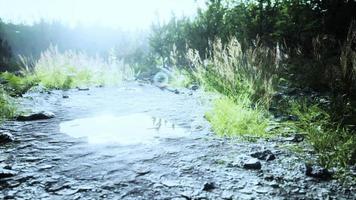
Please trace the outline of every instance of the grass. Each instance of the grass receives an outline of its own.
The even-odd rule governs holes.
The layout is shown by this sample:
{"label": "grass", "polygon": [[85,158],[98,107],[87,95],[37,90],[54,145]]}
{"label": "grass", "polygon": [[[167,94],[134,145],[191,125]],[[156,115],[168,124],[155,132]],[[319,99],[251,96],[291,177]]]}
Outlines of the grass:
{"label": "grass", "polygon": [[[272,98],[276,90],[279,81],[278,77],[279,71],[276,59],[276,55],[269,49],[259,45],[243,51],[239,43],[234,38],[227,46],[223,46],[220,41],[215,42],[210,53],[210,58],[206,60],[202,60],[197,51],[189,50],[188,57],[194,67],[194,74],[196,78],[206,89],[215,91],[226,97],[216,100],[211,111],[206,114],[206,118],[211,124],[214,131],[217,135],[227,137],[262,138],[284,132],[278,129],[272,133],[266,131],[271,121],[267,116],[268,109],[272,102]],[[319,160],[319,164],[327,168],[337,167],[340,171],[344,171],[349,166],[356,165],[356,132],[336,122],[332,116],[319,105],[295,100],[284,105],[278,104],[276,108],[289,115],[297,116],[298,120],[287,122],[279,125],[283,128],[284,127],[306,136],[306,140],[314,148]],[[349,71],[352,69],[349,67],[355,65],[347,65]]]}
{"label": "grass", "polygon": [[288,124],[301,133],[305,133],[308,141],[314,148],[318,155],[320,164],[327,168],[336,167],[344,168],[350,165],[356,164],[356,137],[355,133],[348,129],[332,122],[329,114],[318,105],[309,105],[304,102],[293,102],[291,106],[290,112],[294,115],[298,116],[299,120]]}
{"label": "grass", "polygon": [[278,67],[275,62],[276,56],[272,50],[264,47],[257,42],[255,47],[243,51],[243,50],[240,44],[236,39],[232,39],[230,43],[224,47],[219,39],[212,46],[212,50],[209,52],[210,58],[203,61],[198,52],[193,50],[189,51],[187,56],[194,67],[194,74],[195,76],[205,88],[214,90],[228,97],[238,101],[239,96],[244,95],[248,95],[248,97],[253,102],[257,102],[261,105],[266,106],[270,104],[272,97],[275,92],[275,88],[278,82],[277,77]]}
{"label": "grass", "polygon": [[34,78],[33,76],[18,76],[8,72],[5,72],[0,74],[0,79],[2,80],[3,84],[3,89],[11,96],[18,96],[26,92],[33,86],[37,84],[37,82]]}
{"label": "grass", "polygon": [[16,108],[13,102],[13,100],[6,92],[1,86],[0,88],[0,122],[1,122],[6,119],[10,118],[14,116],[16,112]]}
{"label": "grass", "polygon": [[14,103],[14,99],[9,96],[19,96],[27,91],[32,87],[39,84],[48,89],[68,89],[77,87],[98,86],[113,86],[121,84],[125,80],[134,79],[134,72],[132,68],[122,62],[117,60],[112,52],[107,60],[100,57],[91,57],[82,52],[66,51],[62,53],[55,47],[51,46],[49,49],[43,52],[38,60],[34,62],[29,62],[29,60],[21,57],[23,68],[20,75],[16,75],[6,72],[0,74],[0,121],[13,117],[16,111],[16,107]]}
{"label": "grass", "polygon": [[264,111],[259,109],[256,107],[250,107],[250,101],[246,98],[240,97],[240,101],[235,102],[227,97],[216,100],[212,110],[206,114],[206,119],[210,122],[215,133],[221,136],[232,137],[242,137],[246,138],[259,137],[267,137],[269,136],[266,131],[269,123],[269,119],[265,115]]}
{"label": "grass", "polygon": [[42,53],[38,61],[34,62],[34,68],[26,67],[26,77],[30,77],[47,88],[52,89],[68,89],[76,87],[81,87],[94,85],[111,86],[117,85],[121,83],[125,80],[132,79],[134,76],[134,71],[127,65],[120,61],[116,60],[115,56],[110,56],[108,60],[103,59],[99,57],[91,57],[82,52],[70,51],[66,51],[63,53],[59,52],[56,47],[51,46],[49,49]]}

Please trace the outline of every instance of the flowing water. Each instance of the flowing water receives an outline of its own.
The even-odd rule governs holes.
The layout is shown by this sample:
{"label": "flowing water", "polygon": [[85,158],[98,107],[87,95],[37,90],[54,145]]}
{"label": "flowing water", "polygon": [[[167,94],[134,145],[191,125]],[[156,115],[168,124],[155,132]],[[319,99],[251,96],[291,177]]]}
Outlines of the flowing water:
{"label": "flowing water", "polygon": [[[153,86],[131,83],[118,88],[92,88],[88,91],[54,91],[50,93],[34,93],[26,95],[21,102],[24,109],[52,111],[57,116],[53,119],[27,122],[8,121],[1,127],[12,133],[16,141],[0,146],[0,199],[154,199],[356,199],[355,186],[343,186],[335,180],[322,181],[305,175],[303,169],[305,158],[314,159],[311,155],[299,156],[284,148],[288,143],[278,140],[269,141],[263,140],[252,143],[217,137],[211,132],[208,122],[204,118],[204,114],[209,107],[209,100],[201,97],[200,92],[183,91],[179,94],[161,90]],[[274,153],[276,159],[271,161],[260,161],[262,166],[260,170],[250,170],[242,167],[242,163],[251,158],[251,153],[268,150]],[[12,176],[3,176],[10,171]],[[70,98],[62,98],[63,94]]]}

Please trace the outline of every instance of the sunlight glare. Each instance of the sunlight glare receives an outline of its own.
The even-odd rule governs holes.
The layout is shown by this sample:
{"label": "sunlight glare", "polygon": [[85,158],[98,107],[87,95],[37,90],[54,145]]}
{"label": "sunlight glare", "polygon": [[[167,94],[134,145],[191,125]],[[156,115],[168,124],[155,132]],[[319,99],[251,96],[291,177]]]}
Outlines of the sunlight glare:
{"label": "sunlight glare", "polygon": [[10,1],[6,0],[0,0],[0,13],[3,13],[0,17],[7,21],[31,23],[39,20],[43,18],[47,20],[59,20],[71,25],[81,24],[96,25],[131,28],[145,28],[158,18],[161,20],[166,20],[170,18],[173,13],[178,16],[193,16],[197,8],[203,5],[203,1],[185,0],[129,0],[70,0],[31,0],[14,0]]}

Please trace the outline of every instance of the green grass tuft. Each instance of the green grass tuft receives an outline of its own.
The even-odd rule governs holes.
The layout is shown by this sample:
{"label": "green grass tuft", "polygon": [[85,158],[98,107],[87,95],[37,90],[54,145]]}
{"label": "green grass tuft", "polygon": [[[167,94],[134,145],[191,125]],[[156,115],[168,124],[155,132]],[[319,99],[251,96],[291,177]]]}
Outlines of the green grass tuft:
{"label": "green grass tuft", "polygon": [[207,119],[211,124],[213,129],[218,135],[231,137],[242,136],[247,138],[250,137],[267,137],[269,136],[266,132],[269,122],[268,118],[265,117],[264,112],[256,107],[250,107],[250,101],[246,98],[242,98],[236,103],[232,100],[226,97],[221,99],[216,100],[212,110],[206,114]]}
{"label": "green grass tuft", "polygon": [[125,80],[132,79],[134,78],[134,71],[129,66],[118,60],[115,57],[105,60],[99,57],[91,57],[82,52],[68,51],[63,53],[59,52],[57,48],[52,46],[49,49],[42,53],[40,59],[35,64],[33,72],[29,73],[27,77],[32,77],[41,84],[50,89],[67,89],[71,88],[95,85],[110,86],[118,85]]}
{"label": "green grass tuft", "polygon": [[308,105],[304,102],[295,102],[291,104],[291,114],[298,116],[299,120],[289,124],[299,132],[307,134],[307,141],[313,146],[318,155],[320,164],[326,167],[341,167],[341,168],[356,164],[356,134],[347,128],[343,128],[339,125],[333,123],[328,113],[317,105]]}
{"label": "green grass tuft", "polygon": [[16,112],[16,108],[13,102],[13,101],[9,95],[8,96],[6,92],[1,86],[0,88],[0,122],[1,122],[6,119],[14,117],[14,116]]}
{"label": "green grass tuft", "polygon": [[278,71],[278,65],[275,63],[276,59],[276,55],[271,49],[264,47],[257,41],[254,48],[244,50],[236,39],[232,39],[225,47],[219,39],[212,46],[212,50],[209,52],[210,58],[205,60],[202,59],[198,51],[190,50],[187,56],[188,58],[195,68],[194,75],[205,88],[214,90],[228,97],[238,101],[239,96],[246,95],[254,102],[258,102],[262,106],[268,107],[270,103],[278,81],[277,77]]}
{"label": "green grass tuft", "polygon": [[10,96],[17,96],[22,94],[29,90],[30,88],[36,84],[37,84],[37,80],[32,76],[18,76],[8,72],[5,72],[0,74],[0,79],[2,80],[4,89]]}

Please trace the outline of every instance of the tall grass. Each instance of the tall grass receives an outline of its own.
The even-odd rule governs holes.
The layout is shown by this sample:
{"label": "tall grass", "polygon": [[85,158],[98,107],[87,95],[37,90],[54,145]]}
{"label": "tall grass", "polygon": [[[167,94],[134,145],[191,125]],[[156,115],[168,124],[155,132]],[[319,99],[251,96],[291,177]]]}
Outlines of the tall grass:
{"label": "tall grass", "polygon": [[227,97],[216,101],[211,111],[206,114],[207,118],[212,125],[213,129],[218,135],[232,137],[240,136],[247,137],[264,137],[268,136],[266,131],[269,121],[265,109],[269,106],[277,84],[277,76],[278,68],[276,62],[276,55],[271,49],[264,47],[257,41],[254,47],[244,50],[240,44],[236,39],[232,39],[225,47],[219,39],[213,44],[208,59],[204,60],[199,56],[199,52],[190,49],[187,56],[193,66],[193,73],[198,81],[208,89],[214,90]]}
{"label": "tall grass", "polygon": [[27,76],[32,76],[40,83],[48,88],[67,89],[75,87],[79,87],[93,85],[116,85],[125,80],[132,79],[134,76],[134,71],[129,66],[118,60],[112,55],[106,60],[98,56],[94,57],[91,57],[82,52],[71,51],[59,52],[58,48],[52,45],[50,48],[42,53],[38,61],[34,62],[34,67],[29,73],[27,70]]}
{"label": "tall grass", "polygon": [[219,39],[212,46],[209,59],[203,61],[198,52],[192,49],[188,53],[188,58],[194,67],[194,73],[200,82],[208,88],[213,89],[233,99],[242,95],[247,95],[254,102],[258,102],[263,105],[269,105],[275,90],[278,81],[277,76],[278,68],[276,62],[276,55],[274,51],[263,46],[257,41],[254,48],[250,48],[244,51],[243,50],[240,43],[236,39],[232,39],[225,47]]}

